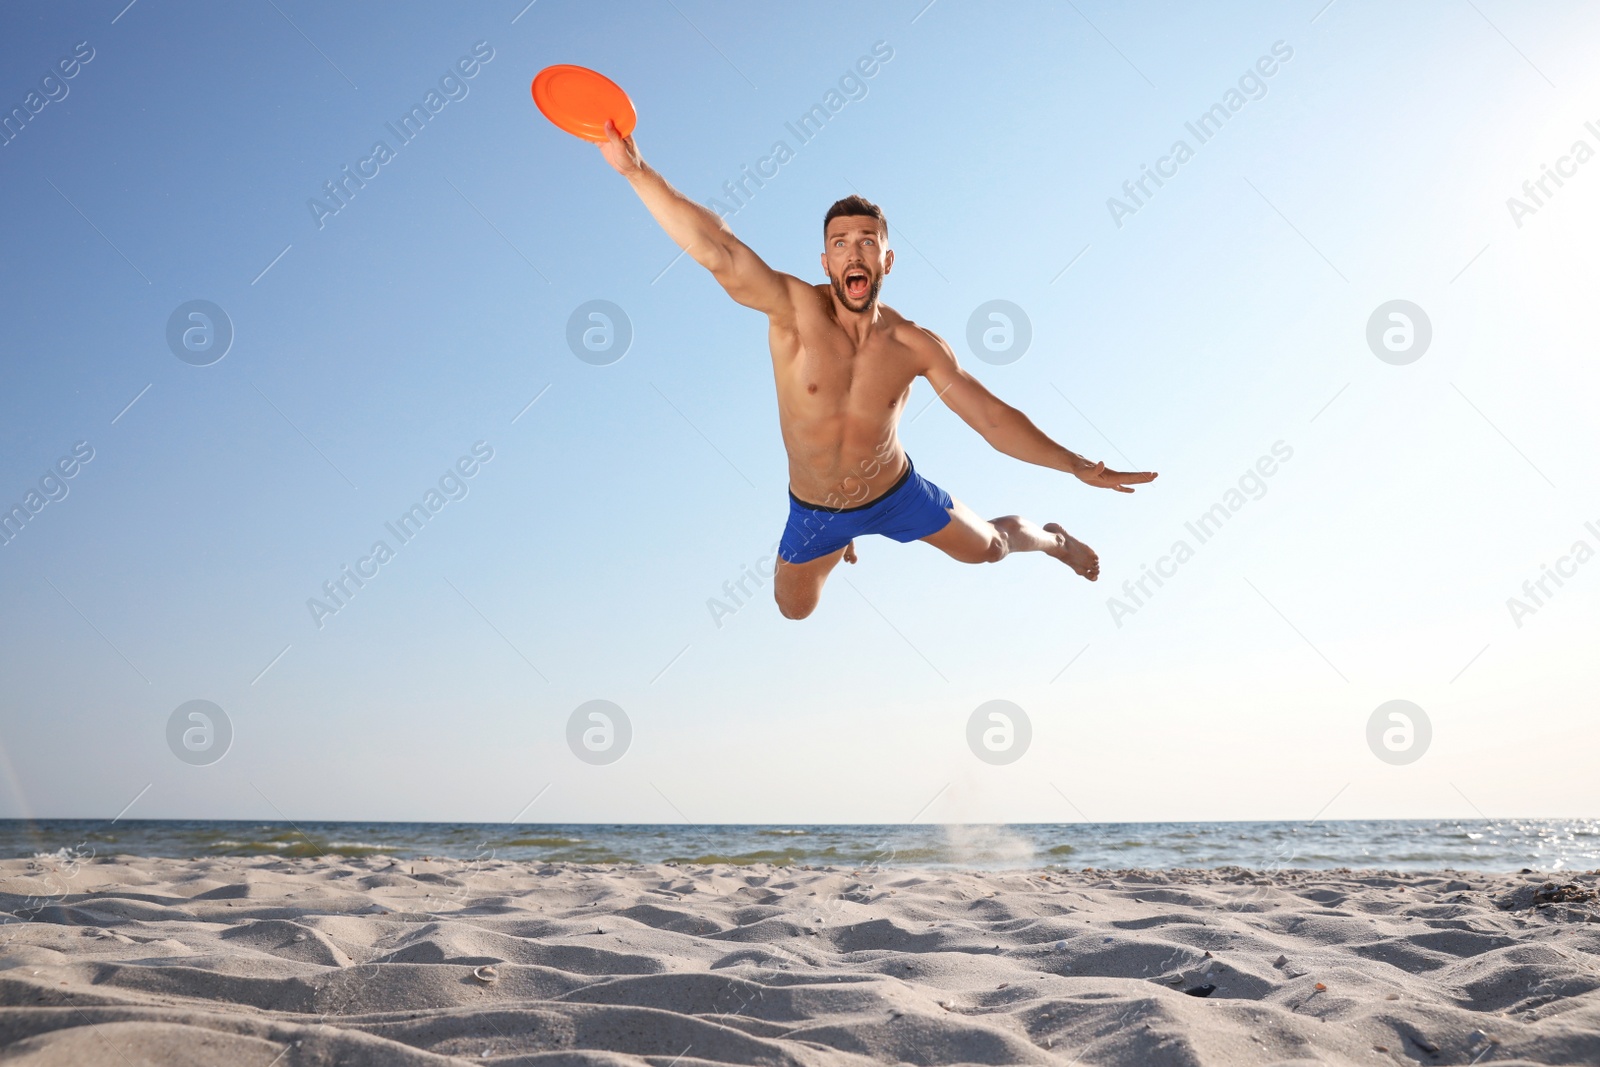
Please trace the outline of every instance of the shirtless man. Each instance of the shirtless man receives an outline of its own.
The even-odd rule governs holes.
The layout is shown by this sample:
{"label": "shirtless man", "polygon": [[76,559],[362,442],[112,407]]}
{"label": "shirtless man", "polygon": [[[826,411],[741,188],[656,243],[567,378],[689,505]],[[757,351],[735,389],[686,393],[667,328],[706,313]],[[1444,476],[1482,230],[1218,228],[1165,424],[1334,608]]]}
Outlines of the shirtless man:
{"label": "shirtless man", "polygon": [[769,267],[712,212],[685,197],[642,160],[631,136],[624,139],[608,121],[601,154],[629,183],[661,227],[739,303],[767,315],[782,435],[789,461],[791,509],[780,545],[774,585],[778,609],[789,619],[804,619],[816,608],[823,585],[840,559],[855,563],[853,537],[874,532],[904,542],[923,540],[963,563],[995,562],[1016,551],[1042,551],[1091,581],[1099,576],[1098,556],[1054,522],[1039,526],[1015,514],[986,521],[914,470],[898,439],[897,428],[916,376],[926,377],[940,399],[999,452],[1027,462],[1069,473],[1089,485],[1127,493],[1158,476],[1151,472],[1120,473],[1083,458],[1050,439],[1021,412],[999,400],[960,366],[945,340],[878,302],[881,285],[895,263],[882,210],[856,195],[835,203],[826,214],[821,264],[829,283],[813,285]]}

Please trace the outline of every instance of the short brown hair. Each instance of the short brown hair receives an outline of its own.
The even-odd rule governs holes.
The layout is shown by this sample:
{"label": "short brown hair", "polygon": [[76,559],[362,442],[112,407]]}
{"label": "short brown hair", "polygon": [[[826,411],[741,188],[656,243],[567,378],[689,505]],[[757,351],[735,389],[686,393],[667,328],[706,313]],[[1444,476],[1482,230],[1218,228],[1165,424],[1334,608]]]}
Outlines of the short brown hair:
{"label": "short brown hair", "polygon": [[853,194],[835,202],[828,210],[824,219],[824,236],[826,237],[828,225],[836,217],[853,216],[872,217],[878,221],[882,233],[887,237],[887,222],[881,209],[875,204],[858,195]]}

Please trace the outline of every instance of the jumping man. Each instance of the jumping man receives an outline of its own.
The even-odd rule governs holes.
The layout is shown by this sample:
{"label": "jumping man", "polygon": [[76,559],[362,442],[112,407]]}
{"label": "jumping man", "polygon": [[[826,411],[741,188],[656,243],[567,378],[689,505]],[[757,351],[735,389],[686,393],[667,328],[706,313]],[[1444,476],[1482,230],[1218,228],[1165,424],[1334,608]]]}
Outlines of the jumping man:
{"label": "jumping man", "polygon": [[916,472],[898,439],[897,428],[916,376],[925,377],[941,400],[996,449],[1019,460],[1072,474],[1086,484],[1127,493],[1158,476],[1152,472],[1122,473],[1086,459],[1051,440],[1021,412],[1001,401],[959,365],[949,345],[937,335],[878,302],[880,289],[894,262],[882,210],[857,195],[838,201],[826,212],[821,264],[829,283],[813,285],[769,267],[710,210],[686,198],[643,161],[632,137],[621,137],[609,121],[601,155],[625,178],[666,233],[716,279],[734,301],[767,315],[782,435],[789,461],[790,515],[780,543],[774,586],[778,609],[789,619],[804,619],[816,608],[825,579],[841,559],[855,563],[854,537],[877,533],[901,542],[923,540],[963,563],[995,562],[1014,552],[1042,551],[1093,582],[1099,575],[1098,555],[1054,522],[1041,527],[1015,514],[987,521]]}

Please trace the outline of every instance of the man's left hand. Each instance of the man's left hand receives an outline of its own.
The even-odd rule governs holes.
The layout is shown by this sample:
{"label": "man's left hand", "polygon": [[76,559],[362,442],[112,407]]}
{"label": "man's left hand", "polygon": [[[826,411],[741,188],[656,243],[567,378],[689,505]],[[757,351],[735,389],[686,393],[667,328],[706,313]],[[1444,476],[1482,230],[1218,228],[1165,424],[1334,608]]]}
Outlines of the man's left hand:
{"label": "man's left hand", "polygon": [[1151,482],[1159,475],[1155,472],[1120,472],[1108,469],[1104,462],[1099,462],[1075,472],[1076,476],[1086,484],[1091,486],[1112,489],[1119,492],[1130,493],[1134,492],[1132,485]]}

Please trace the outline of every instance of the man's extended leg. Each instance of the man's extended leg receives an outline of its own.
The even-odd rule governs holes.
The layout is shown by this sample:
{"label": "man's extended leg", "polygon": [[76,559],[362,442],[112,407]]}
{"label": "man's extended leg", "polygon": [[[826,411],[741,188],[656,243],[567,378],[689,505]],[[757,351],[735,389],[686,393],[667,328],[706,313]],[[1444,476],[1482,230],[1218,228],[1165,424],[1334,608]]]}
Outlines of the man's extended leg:
{"label": "man's extended leg", "polygon": [[822,588],[828,576],[841,559],[854,563],[856,559],[853,541],[843,548],[804,563],[790,563],[780,558],[777,563],[774,580],[774,594],[781,613],[788,619],[804,619],[812,613],[817,605]]}
{"label": "man's extended leg", "polygon": [[974,563],[995,562],[1015,551],[1041,551],[1065,563],[1082,576],[1092,581],[1098,578],[1099,560],[1093,550],[1067,533],[1059,524],[1049,523],[1041,527],[1019,516],[1004,516],[987,522],[958,500],[953,500],[950,508],[951,522],[942,529],[921,539],[961,562]]}

